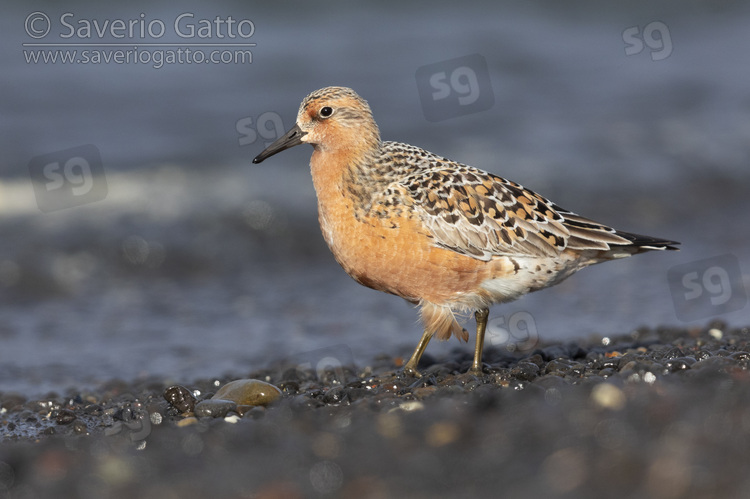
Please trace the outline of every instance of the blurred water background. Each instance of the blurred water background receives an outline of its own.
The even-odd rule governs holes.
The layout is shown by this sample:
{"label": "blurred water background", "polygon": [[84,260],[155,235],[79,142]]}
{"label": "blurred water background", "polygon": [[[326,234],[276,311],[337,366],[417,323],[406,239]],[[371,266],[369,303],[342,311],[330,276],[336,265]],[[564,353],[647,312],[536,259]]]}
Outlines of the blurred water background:
{"label": "blurred water background", "polygon": [[[301,146],[254,167],[250,161],[277,133],[292,126],[300,100],[311,91],[327,85],[349,85],[369,101],[384,139],[407,142],[520,182],[569,209],[626,230],[682,241],[681,253],[653,253],[584,270],[561,285],[493,309],[491,316],[509,324],[513,314],[523,313],[542,342],[621,334],[643,325],[702,325],[717,317],[733,325],[750,325],[750,307],[708,308],[687,322],[676,313],[668,269],[729,253],[745,276],[734,276],[732,293],[749,290],[750,192],[750,7],[742,2],[479,2],[352,5],[344,2],[275,5],[224,0],[207,5],[190,2],[96,3],[4,2],[0,19],[0,94],[0,390],[31,394],[153,375],[180,381],[250,371],[278,357],[345,344],[357,362],[368,362],[376,353],[409,354],[421,334],[413,308],[399,299],[358,286],[336,264],[319,234],[314,193],[307,166],[312,148]],[[252,43],[252,63],[201,64],[27,63],[31,53],[61,48],[23,46],[29,43],[127,43],[122,50],[151,41],[162,43]],[[426,120],[416,76],[418,68],[474,54],[485,59],[493,98],[487,109],[437,121]],[[100,152],[104,176],[95,178],[102,200],[43,213],[30,171],[31,159],[88,144]],[[78,29],[86,21],[163,21],[168,32],[158,40],[70,35],[61,18]],[[250,38],[181,38],[172,32],[174,20],[187,12],[186,25],[204,19],[251,19],[254,30]],[[443,356],[458,343],[432,344],[427,352]],[[50,33],[43,35],[44,18],[29,19],[37,11],[50,19]]]}

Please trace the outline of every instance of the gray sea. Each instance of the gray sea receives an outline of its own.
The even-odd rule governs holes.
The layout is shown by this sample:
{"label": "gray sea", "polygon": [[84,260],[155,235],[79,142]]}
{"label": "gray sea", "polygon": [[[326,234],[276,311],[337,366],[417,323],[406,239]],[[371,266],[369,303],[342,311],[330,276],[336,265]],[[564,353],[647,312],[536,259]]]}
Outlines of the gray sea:
{"label": "gray sea", "polygon": [[[421,334],[415,310],[402,300],[358,286],[337,265],[320,236],[308,163],[311,149],[304,145],[252,166],[251,159],[292,124],[302,97],[328,84],[350,86],[369,101],[384,139],[403,141],[517,181],[573,211],[621,229],[681,241],[681,252],[654,252],[584,270],[558,286],[493,309],[488,344],[503,348],[532,348],[536,343],[625,334],[643,326],[703,326],[717,319],[736,327],[750,324],[750,200],[750,8],[745,2],[436,2],[367,4],[296,2],[275,5],[224,0],[207,4],[188,2],[98,3],[4,2],[0,19],[0,292],[0,390],[34,394],[92,387],[114,378],[130,380],[152,376],[188,383],[197,377],[240,375],[286,355],[368,363],[376,354],[408,355]],[[448,355],[459,343],[430,344],[430,355]]]}

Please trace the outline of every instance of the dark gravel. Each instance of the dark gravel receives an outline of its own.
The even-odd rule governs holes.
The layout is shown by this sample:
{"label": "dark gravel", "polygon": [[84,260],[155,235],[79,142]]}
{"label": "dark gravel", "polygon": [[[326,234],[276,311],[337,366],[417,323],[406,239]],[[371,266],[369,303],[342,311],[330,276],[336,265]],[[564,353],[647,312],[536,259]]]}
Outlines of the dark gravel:
{"label": "dark gravel", "polygon": [[28,400],[21,394],[0,393],[0,497],[237,497],[260,498],[332,497],[350,498],[421,497],[746,497],[750,486],[750,328],[731,328],[715,322],[704,328],[644,330],[606,342],[552,344],[524,353],[488,349],[484,377],[465,374],[471,362],[469,349],[456,349],[448,359],[424,358],[421,379],[403,377],[398,370],[399,359],[379,355],[370,366],[341,368],[323,373],[275,366],[241,376],[270,382],[281,389],[284,396],[267,407],[208,402],[219,386],[231,380],[204,380],[179,386],[155,380],[132,383],[113,381],[92,392],[51,394],[39,400]]}

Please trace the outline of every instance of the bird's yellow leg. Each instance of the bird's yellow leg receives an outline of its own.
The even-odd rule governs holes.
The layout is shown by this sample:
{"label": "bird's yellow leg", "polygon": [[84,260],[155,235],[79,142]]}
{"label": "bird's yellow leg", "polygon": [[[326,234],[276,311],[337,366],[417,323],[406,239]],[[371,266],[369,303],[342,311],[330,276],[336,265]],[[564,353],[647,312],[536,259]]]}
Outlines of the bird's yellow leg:
{"label": "bird's yellow leg", "polygon": [[482,356],[484,340],[489,313],[489,309],[483,309],[475,312],[475,317],[477,325],[476,340],[474,355],[474,360],[471,368],[470,368],[469,373],[476,375],[483,375],[482,364]]}
{"label": "bird's yellow leg", "polygon": [[425,331],[409,361],[405,364],[403,370],[404,374],[415,377],[421,377],[421,374],[417,371],[417,366],[421,357],[425,350],[433,335],[433,333],[429,331]]}

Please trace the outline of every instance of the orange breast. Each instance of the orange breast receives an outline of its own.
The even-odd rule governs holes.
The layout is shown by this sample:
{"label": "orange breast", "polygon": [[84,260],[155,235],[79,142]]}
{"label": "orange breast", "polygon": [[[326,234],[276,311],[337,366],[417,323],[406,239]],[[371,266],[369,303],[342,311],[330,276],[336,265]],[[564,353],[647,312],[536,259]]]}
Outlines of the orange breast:
{"label": "orange breast", "polygon": [[422,299],[437,304],[447,304],[459,300],[463,294],[481,292],[480,285],[484,280],[492,277],[496,266],[491,262],[484,262],[433,245],[432,240],[418,218],[405,216],[390,218],[364,217],[358,220],[354,217],[350,200],[320,209],[321,229],[335,257],[347,273],[363,285],[400,296],[412,302]]}
{"label": "orange breast", "polygon": [[355,212],[364,213],[363,207],[354,204],[362,202],[349,195],[348,187],[344,181],[347,165],[353,161],[341,153],[335,155],[316,147],[311,159],[311,172],[318,200],[319,219],[322,233],[336,259],[348,274],[365,286],[402,297],[412,302],[425,300],[441,306],[459,303],[466,294],[486,296],[487,292],[481,288],[481,282],[505,275],[514,267],[505,259],[486,262],[435,246],[418,216],[406,207],[389,217],[365,216],[356,217]]}

